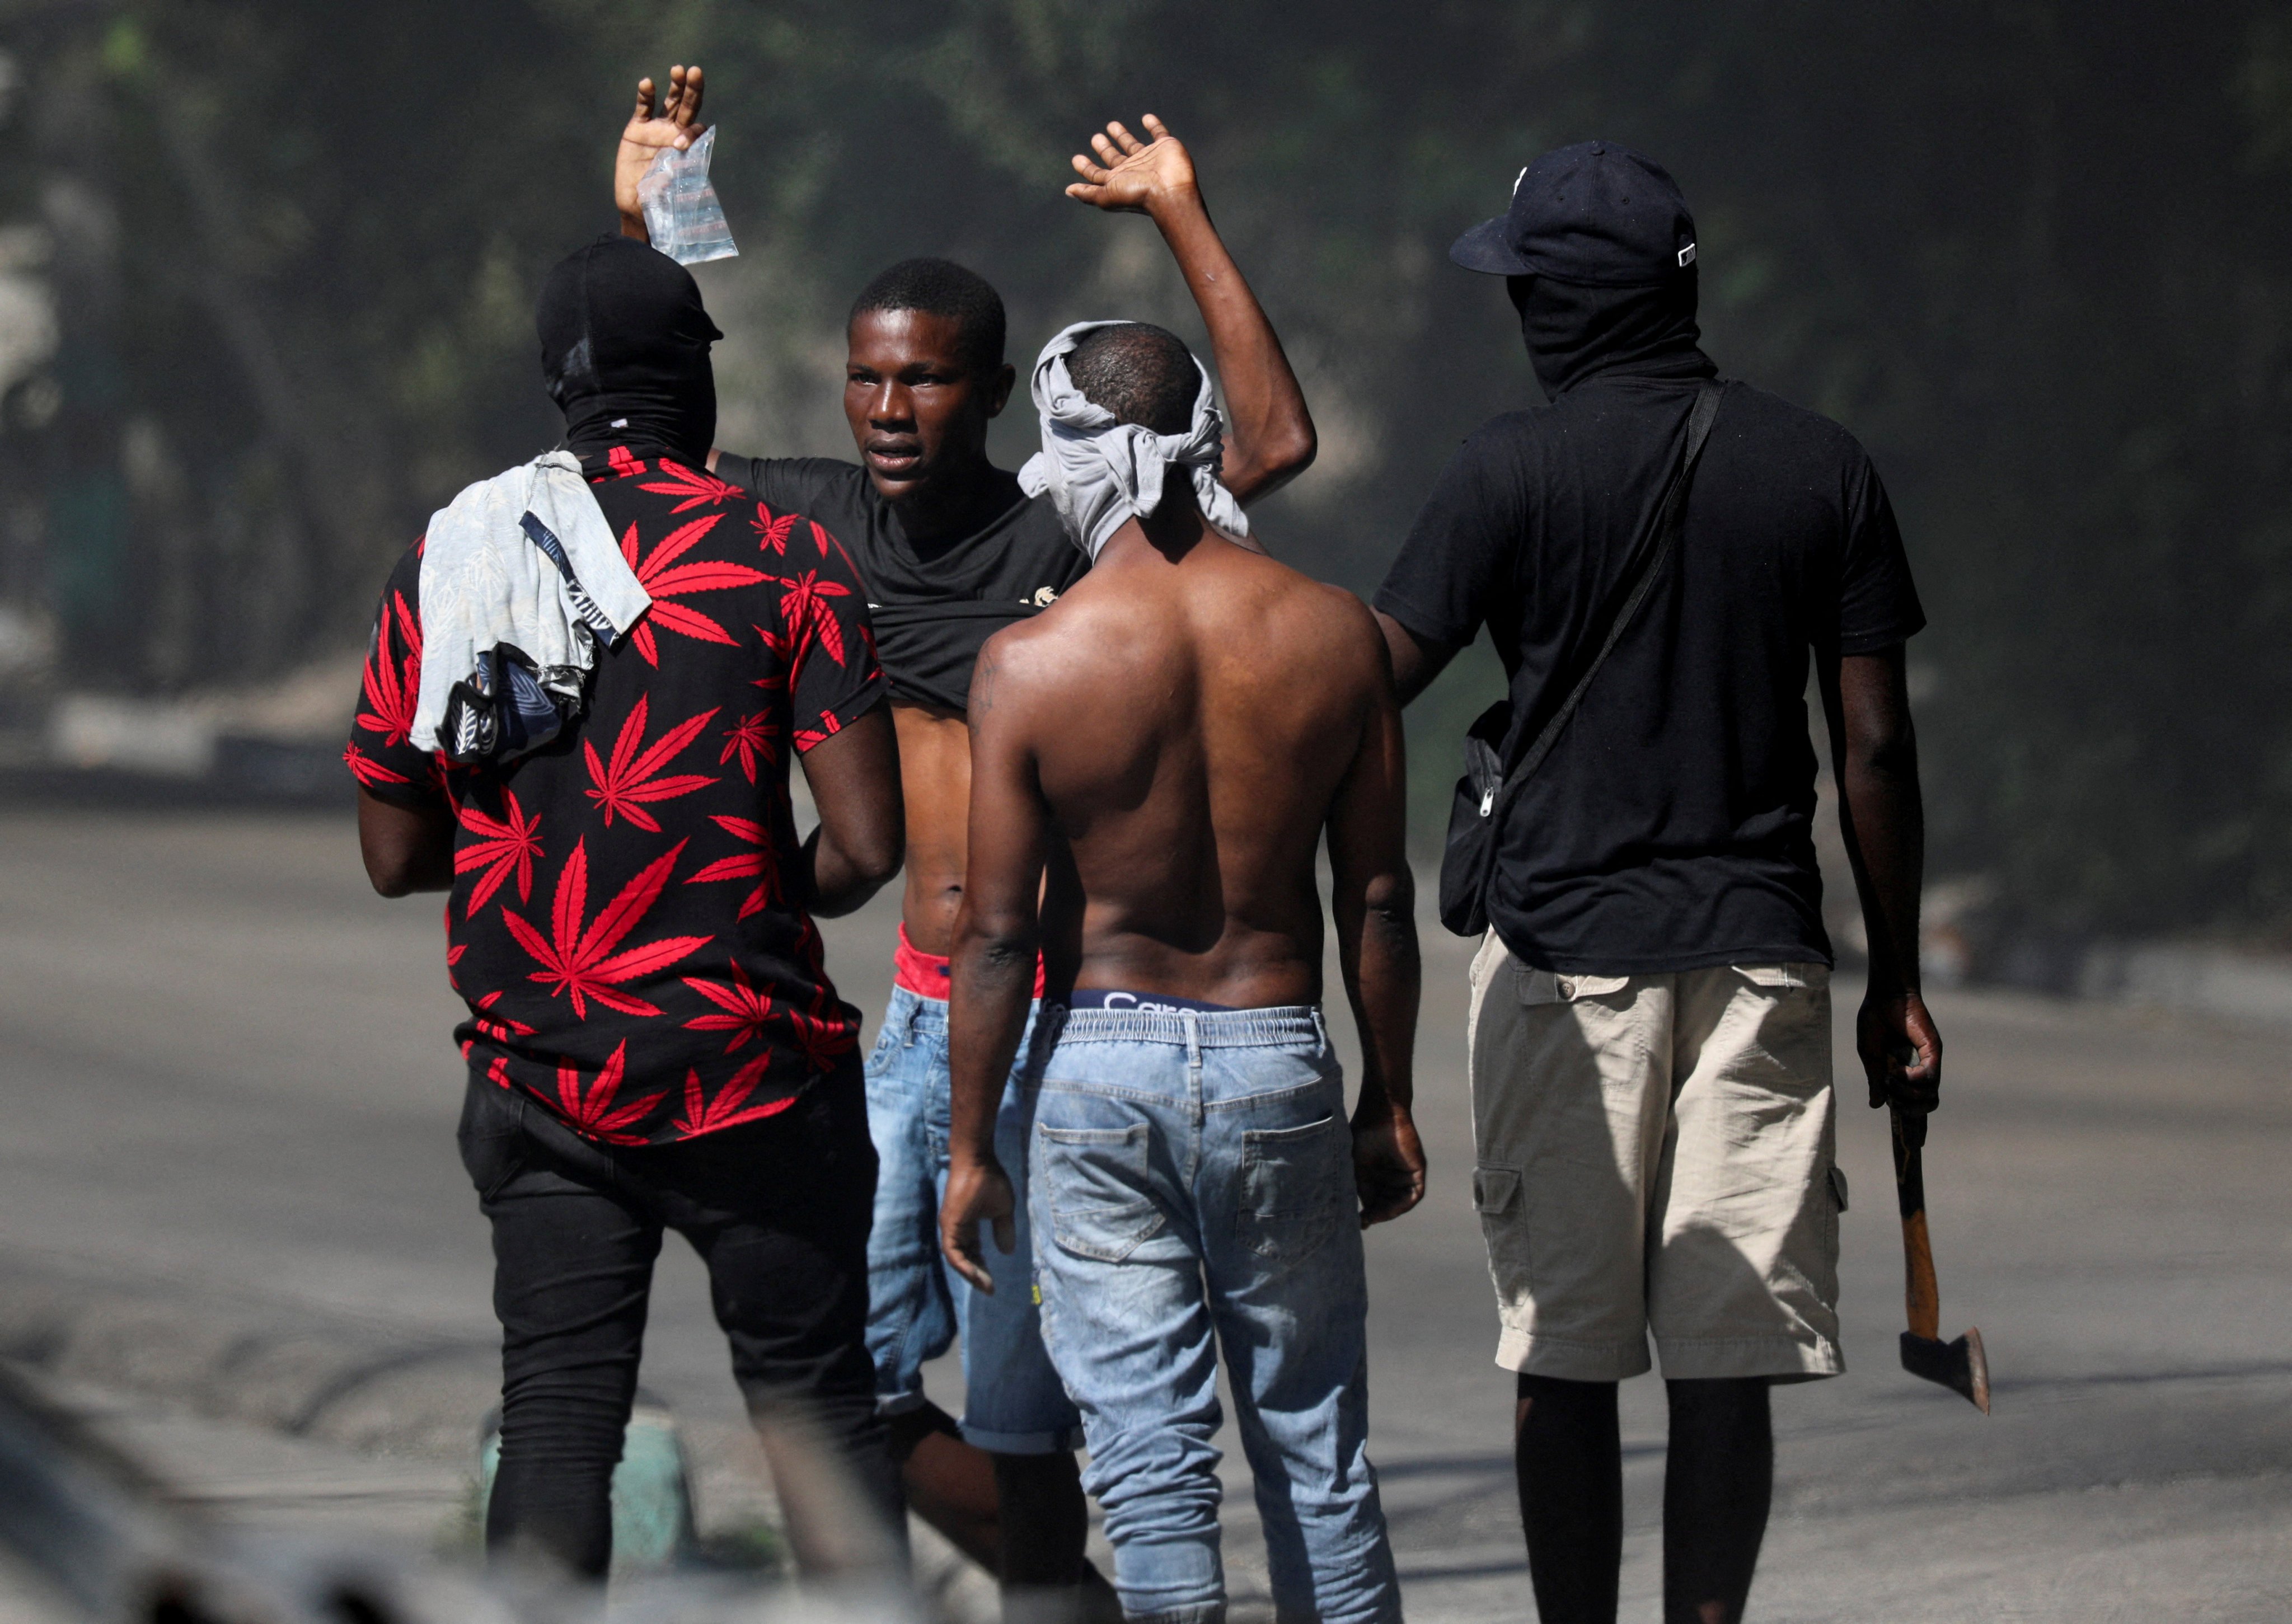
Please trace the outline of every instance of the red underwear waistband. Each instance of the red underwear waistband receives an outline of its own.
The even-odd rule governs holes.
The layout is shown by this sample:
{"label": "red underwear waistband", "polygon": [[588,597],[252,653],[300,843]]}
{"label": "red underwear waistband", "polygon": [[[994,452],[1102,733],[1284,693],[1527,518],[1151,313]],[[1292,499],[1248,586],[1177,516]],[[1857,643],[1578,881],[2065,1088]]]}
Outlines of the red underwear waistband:
{"label": "red underwear waistband", "polygon": [[[924,953],[912,946],[904,922],[899,926],[894,963],[894,985],[919,995],[942,1001],[949,999],[951,985],[950,960],[947,956]],[[1033,993],[1037,1001],[1042,997],[1045,983],[1045,969],[1038,956]]]}

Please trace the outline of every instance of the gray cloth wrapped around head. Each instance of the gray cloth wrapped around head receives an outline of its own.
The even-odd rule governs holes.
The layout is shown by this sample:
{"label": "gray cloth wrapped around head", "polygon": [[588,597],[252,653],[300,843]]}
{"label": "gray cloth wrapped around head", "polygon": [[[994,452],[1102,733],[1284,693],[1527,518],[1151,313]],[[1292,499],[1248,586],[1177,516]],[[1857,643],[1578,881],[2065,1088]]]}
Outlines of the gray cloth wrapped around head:
{"label": "gray cloth wrapped around head", "polygon": [[1162,502],[1166,470],[1173,465],[1188,470],[1200,511],[1212,526],[1233,537],[1247,536],[1248,524],[1235,497],[1219,480],[1223,429],[1208,375],[1195,361],[1200,382],[1190,429],[1182,435],[1158,435],[1142,425],[1118,423],[1112,413],[1087,399],[1069,376],[1065,358],[1083,338],[1097,329],[1129,324],[1091,320],[1069,326],[1045,347],[1033,370],[1030,390],[1042,423],[1043,448],[1019,470],[1021,486],[1029,495],[1049,493],[1070,535],[1094,562],[1106,542],[1130,519],[1151,514]]}

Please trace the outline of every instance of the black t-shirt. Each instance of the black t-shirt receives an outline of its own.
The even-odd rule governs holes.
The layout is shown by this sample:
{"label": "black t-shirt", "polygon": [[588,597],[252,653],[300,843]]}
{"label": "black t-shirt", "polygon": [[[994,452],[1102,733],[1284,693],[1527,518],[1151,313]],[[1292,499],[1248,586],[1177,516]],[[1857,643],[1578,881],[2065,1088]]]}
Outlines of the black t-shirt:
{"label": "black t-shirt", "polygon": [[825,972],[820,937],[791,886],[803,856],[787,786],[790,761],[884,700],[856,573],[830,536],[805,525],[778,551],[760,538],[753,498],[642,445],[583,459],[597,502],[653,602],[624,639],[599,654],[583,711],[550,745],[504,764],[460,768],[409,737],[422,664],[421,543],[403,555],[385,587],[345,760],[366,791],[401,805],[449,808],[456,817],[455,883],[446,908],[447,964],[470,1014],[455,1033],[473,1067],[504,1088],[520,1089],[587,1138],[618,1146],[667,1143],[759,1120],[786,1109],[809,1083],[851,1064],[860,1023]]}
{"label": "black t-shirt", "polygon": [[950,535],[918,540],[909,537],[896,510],[883,499],[862,466],[830,459],[763,459],[722,454],[718,459],[718,474],[753,491],[770,510],[798,511],[827,527],[849,550],[865,583],[879,655],[895,696],[959,712],[965,711],[972,668],[985,640],[1005,626],[1039,612],[1086,572],[1089,560],[1070,537],[1048,496],[1028,497],[1013,474],[994,469],[980,493],[972,519]]}
{"label": "black t-shirt", "polygon": [[[1587,974],[1653,973],[1736,962],[1829,961],[1812,829],[1816,766],[1804,701],[1810,649],[1868,654],[1900,644],[1925,623],[1891,506],[1865,451],[1838,425],[1746,384],[1729,383],[1694,477],[1679,545],[1550,754],[1515,799],[1500,844],[1489,915],[1507,946],[1537,968]],[[1698,381],[1672,368],[1667,376],[1603,373],[1570,388],[1552,406],[1491,419],[1449,462],[1379,592],[1376,605],[1424,640],[1461,647],[1485,623],[1511,677],[1513,704],[1532,703],[1557,664],[1572,681],[1606,630],[1592,621],[1611,593],[1679,456]]]}

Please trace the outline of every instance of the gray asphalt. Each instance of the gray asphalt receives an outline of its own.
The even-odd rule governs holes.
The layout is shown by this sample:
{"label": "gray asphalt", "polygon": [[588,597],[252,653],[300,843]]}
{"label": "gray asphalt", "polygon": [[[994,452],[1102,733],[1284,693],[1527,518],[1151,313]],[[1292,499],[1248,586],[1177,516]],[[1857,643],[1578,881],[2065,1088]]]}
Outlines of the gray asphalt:
{"label": "gray asphalt", "polygon": [[[1990,1419],[1895,1369],[1901,1274],[1881,1119],[1844,1090],[1844,1155],[1854,1200],[1842,1224],[1848,1376],[1778,1392],[1779,1495],[1752,1612],[1760,1620],[2282,1619],[2292,1615],[2291,1100],[2280,1034],[1991,993],[1936,994],[1950,1056],[1927,1170],[1947,1333],[1978,1323],[1989,1344],[1997,1411]],[[490,1331],[487,1237],[451,1145],[460,1085],[435,900],[388,904],[366,890],[346,818],[6,812],[0,830],[0,1254],[94,1280],[158,1276],[215,1298],[295,1305],[397,1329],[482,1339]],[[1465,952],[1430,931],[1419,1105],[1434,1171],[1426,1207],[1370,1236],[1373,1435],[1413,1617],[1466,1620],[1533,1617],[1511,1498],[1508,1377],[1490,1364],[1495,1325],[1468,1189],[1469,1142],[1461,1066]],[[704,1430],[736,1427],[734,1397],[697,1266],[676,1246],[665,1254],[644,1379]],[[1627,1619],[1656,1617],[1663,1445],[1661,1388],[1649,1378],[1626,1386]],[[885,994],[893,912],[883,904],[827,929],[833,973],[871,1015]],[[1229,1537],[1237,1601],[1263,1598],[1246,1485],[1235,1476]],[[1840,989],[1841,1077],[1851,997]]]}

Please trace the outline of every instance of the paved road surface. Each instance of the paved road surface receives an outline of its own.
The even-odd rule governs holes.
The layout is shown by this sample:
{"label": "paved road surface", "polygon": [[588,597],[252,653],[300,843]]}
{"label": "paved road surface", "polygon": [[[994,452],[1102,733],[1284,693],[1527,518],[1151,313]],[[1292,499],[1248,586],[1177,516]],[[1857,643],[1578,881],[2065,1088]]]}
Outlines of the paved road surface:
{"label": "paved road surface", "polygon": [[[2280,1036],[1989,993],[1937,998],[1950,1048],[1948,1093],[1928,1165],[1947,1331],[1981,1323],[1998,1383],[1994,1419],[1893,1368],[1901,1282],[1881,1122],[1848,1092],[1843,1138],[1854,1203],[1843,1221],[1849,1376],[1778,1393],[1779,1499],[1753,1611],[1762,1620],[2278,1620],[2292,1615],[2291,1096]],[[109,1279],[135,1274],[456,1336],[488,1334],[487,1237],[451,1146],[460,1089],[434,903],[383,904],[366,891],[343,818],[9,812],[0,830],[0,1256]],[[1424,1620],[1531,1618],[1511,1495],[1507,1378],[1489,1363],[1494,1323],[1467,1188],[1469,1146],[1461,1071],[1465,953],[1430,935],[1419,1107],[1435,1170],[1426,1208],[1370,1238],[1374,1437],[1413,1617]],[[645,1379],[707,1432],[734,1428],[735,1403],[698,1269],[682,1247],[665,1253]],[[1650,1379],[1626,1387],[1627,1619],[1656,1617],[1663,1436],[1660,1387]],[[871,1014],[883,1000],[892,914],[882,905],[828,929],[832,969]],[[1237,1600],[1264,1596],[1245,1483],[1236,1476],[1230,1523]],[[722,1469],[703,1493],[735,1497]]]}

